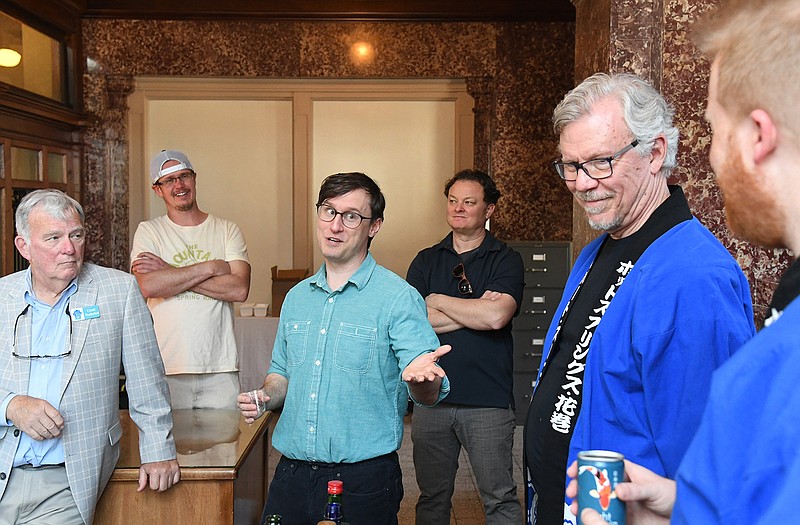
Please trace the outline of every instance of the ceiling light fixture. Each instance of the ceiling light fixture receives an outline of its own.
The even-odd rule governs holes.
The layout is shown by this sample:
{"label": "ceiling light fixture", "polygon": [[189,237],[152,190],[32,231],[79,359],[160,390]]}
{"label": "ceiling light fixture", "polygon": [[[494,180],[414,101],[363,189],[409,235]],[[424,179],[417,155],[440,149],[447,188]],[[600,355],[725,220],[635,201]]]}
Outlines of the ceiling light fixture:
{"label": "ceiling light fixture", "polygon": [[5,48],[0,48],[0,66],[5,67],[16,67],[20,63],[21,59],[21,54],[13,49]]}

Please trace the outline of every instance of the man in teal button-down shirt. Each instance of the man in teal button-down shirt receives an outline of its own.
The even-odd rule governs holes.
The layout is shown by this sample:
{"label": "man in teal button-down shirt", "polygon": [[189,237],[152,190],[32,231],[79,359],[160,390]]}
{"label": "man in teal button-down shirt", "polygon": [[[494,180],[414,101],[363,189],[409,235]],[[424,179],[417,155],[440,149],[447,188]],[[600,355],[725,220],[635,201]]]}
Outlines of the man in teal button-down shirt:
{"label": "man in teal button-down shirt", "polygon": [[[396,452],[402,442],[403,420],[409,394],[419,404],[434,405],[449,393],[449,383],[437,360],[451,349],[449,345],[439,347],[439,340],[428,322],[425,303],[417,291],[398,276],[378,265],[367,249],[382,225],[385,200],[377,184],[363,173],[341,173],[324,179],[317,203],[317,240],[325,261],[317,273],[290,289],[282,306],[280,323],[269,369],[263,388],[257,393],[268,411],[283,407],[273,438],[273,446],[283,454],[274,476],[264,514],[280,514],[284,525],[314,525],[321,519],[327,497],[326,486],[330,479],[342,479],[344,486],[343,506],[346,521],[351,525],[396,524],[403,493],[401,472]],[[248,393],[237,398],[244,416],[250,420],[261,415]]]}

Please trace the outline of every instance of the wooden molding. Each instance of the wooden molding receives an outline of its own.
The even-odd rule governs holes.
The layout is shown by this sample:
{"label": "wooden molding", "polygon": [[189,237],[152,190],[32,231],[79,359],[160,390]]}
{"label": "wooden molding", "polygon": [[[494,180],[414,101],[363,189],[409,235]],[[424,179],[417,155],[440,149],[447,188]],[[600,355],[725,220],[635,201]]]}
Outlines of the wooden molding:
{"label": "wooden molding", "polygon": [[0,83],[0,113],[55,127],[63,130],[78,131],[90,125],[90,117],[76,112],[15,87]]}
{"label": "wooden molding", "polygon": [[286,0],[282,2],[268,2],[261,0],[177,0],[166,2],[159,0],[85,0],[86,7],[81,16],[96,18],[194,19],[305,19],[328,20],[408,20],[461,21],[575,21],[575,9],[569,0],[496,0],[491,2],[484,0]]}
{"label": "wooden molding", "polygon": [[80,33],[80,16],[86,7],[84,0],[0,0],[0,10],[47,34],[59,39],[71,34]]}

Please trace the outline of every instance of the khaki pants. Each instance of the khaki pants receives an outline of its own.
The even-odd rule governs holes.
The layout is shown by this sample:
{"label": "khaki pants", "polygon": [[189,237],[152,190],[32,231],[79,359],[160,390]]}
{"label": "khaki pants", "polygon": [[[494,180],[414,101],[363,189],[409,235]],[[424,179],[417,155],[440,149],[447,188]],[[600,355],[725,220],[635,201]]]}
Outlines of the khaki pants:
{"label": "khaki pants", "polygon": [[27,467],[12,468],[7,486],[0,503],[0,525],[26,524],[31,525],[83,525],[84,521],[72,496],[64,465],[59,466]]}
{"label": "khaki pants", "polygon": [[194,409],[201,408],[224,409],[237,409],[237,403],[236,399],[239,393],[238,372],[222,372],[224,373],[201,374],[186,374],[168,375],[167,380],[171,398],[171,405],[173,409]]}

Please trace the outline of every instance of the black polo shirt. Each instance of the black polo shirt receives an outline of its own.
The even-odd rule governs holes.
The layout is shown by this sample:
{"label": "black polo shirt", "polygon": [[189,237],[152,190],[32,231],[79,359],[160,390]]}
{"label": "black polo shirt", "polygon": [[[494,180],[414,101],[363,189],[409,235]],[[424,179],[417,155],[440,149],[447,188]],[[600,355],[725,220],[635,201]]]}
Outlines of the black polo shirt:
{"label": "black polo shirt", "polygon": [[[419,252],[409,267],[407,280],[424,298],[433,292],[458,298],[477,299],[487,290],[508,294],[513,297],[517,305],[515,315],[519,313],[524,287],[524,268],[521,256],[487,231],[485,239],[477,249],[458,255],[453,248],[452,232],[439,243]],[[513,352],[512,325],[511,322],[500,330],[476,330],[464,328],[439,335],[440,344],[451,344],[452,350],[441,358],[440,362],[450,381],[451,390],[444,402],[453,404],[502,408],[513,407]],[[471,284],[473,293],[468,295],[460,294],[458,287],[460,279],[453,276],[453,269],[463,261],[465,268],[465,275]]]}

